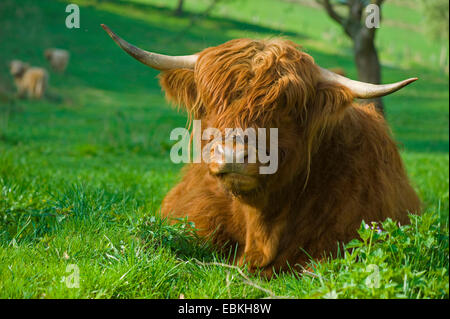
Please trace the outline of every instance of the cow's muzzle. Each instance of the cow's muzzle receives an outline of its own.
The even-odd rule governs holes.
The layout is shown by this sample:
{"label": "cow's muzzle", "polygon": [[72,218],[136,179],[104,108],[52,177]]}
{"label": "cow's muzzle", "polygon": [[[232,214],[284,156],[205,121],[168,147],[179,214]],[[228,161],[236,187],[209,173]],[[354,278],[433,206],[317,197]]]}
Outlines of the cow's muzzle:
{"label": "cow's muzzle", "polygon": [[209,161],[208,166],[210,174],[219,178],[226,188],[230,188],[234,190],[249,191],[257,187],[258,185],[258,174],[257,151],[254,146],[238,142],[233,144],[225,142],[219,141],[216,143],[212,143],[209,152]]}

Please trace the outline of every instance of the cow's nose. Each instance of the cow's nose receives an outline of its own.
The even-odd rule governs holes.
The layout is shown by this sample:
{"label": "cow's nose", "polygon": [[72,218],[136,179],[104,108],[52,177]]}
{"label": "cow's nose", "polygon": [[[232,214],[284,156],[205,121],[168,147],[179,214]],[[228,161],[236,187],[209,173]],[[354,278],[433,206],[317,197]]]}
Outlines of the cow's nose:
{"label": "cow's nose", "polygon": [[247,149],[246,149],[244,144],[239,143],[238,142],[234,148],[233,148],[227,145],[224,146],[220,144],[217,144],[216,149],[211,150],[212,153],[216,152],[215,157],[216,157],[222,161],[226,163],[244,163],[247,156]]}
{"label": "cow's nose", "polygon": [[247,157],[247,150],[244,144],[238,143],[233,147],[226,145],[219,144],[214,145],[211,149],[209,169],[212,174],[217,175],[229,173],[239,173],[244,170],[243,165],[246,161]]}

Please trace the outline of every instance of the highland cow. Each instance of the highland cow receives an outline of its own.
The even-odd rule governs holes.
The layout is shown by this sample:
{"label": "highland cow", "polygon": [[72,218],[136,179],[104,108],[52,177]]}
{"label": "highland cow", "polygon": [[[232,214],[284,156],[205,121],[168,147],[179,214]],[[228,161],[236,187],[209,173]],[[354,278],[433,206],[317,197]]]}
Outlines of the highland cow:
{"label": "highland cow", "polygon": [[27,63],[23,62],[19,60],[14,60],[9,63],[10,73],[14,77],[14,82],[17,88],[17,93],[20,98],[24,98],[26,94],[30,98],[39,99],[43,97],[45,93],[47,87],[48,81],[48,73],[45,69],[37,67],[32,67]]}
{"label": "highland cow", "polygon": [[[184,217],[193,222],[199,235],[209,240],[220,249],[234,248],[236,262],[269,277],[275,272],[303,268],[312,258],[317,259],[336,254],[339,243],[346,243],[358,236],[357,231],[362,222],[382,221],[389,217],[403,224],[409,223],[408,213],[419,213],[421,204],[410,183],[396,145],[384,119],[372,105],[361,106],[353,102],[356,97],[361,99],[379,97],[390,94],[417,79],[413,78],[392,84],[376,85],[351,80],[316,65],[312,57],[302,51],[291,41],[279,39],[263,40],[236,39],[189,56],[168,56],[144,51],[121,39],[107,27],[102,26],[122,49],[141,62],[160,71],[160,83],[169,100],[184,107],[192,119],[201,119],[202,127],[229,128],[278,128],[278,144],[279,168],[274,174],[258,174],[260,163],[247,162],[245,152],[240,152],[244,163],[227,163],[222,161],[186,164],[182,179],[165,197],[162,204],[162,214],[174,220]],[[234,147],[224,151],[233,152],[247,148],[244,141],[236,141]]]}

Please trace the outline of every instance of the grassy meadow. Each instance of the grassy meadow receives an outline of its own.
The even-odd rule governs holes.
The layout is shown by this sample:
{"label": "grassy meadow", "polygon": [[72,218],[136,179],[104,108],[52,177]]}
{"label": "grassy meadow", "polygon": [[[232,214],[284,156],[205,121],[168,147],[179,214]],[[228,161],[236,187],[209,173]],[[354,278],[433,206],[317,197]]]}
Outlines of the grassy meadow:
{"label": "grassy meadow", "polygon": [[[159,206],[164,196],[179,178],[180,165],[171,163],[169,133],[173,128],[186,126],[186,115],[166,103],[156,77],[158,73],[133,60],[119,49],[99,26],[104,22],[120,35],[140,47],[167,54],[190,54],[237,37],[261,38],[283,36],[297,42],[324,67],[344,67],[351,78],[356,76],[350,41],[313,1],[233,0],[220,2],[208,16],[201,15],[211,2],[207,0],[186,0],[185,14],[180,18],[172,15],[177,1],[155,0],[72,0],[81,6],[81,29],[67,29],[65,25],[67,1],[1,0],[0,8],[0,298],[180,298],[259,298],[280,296],[295,298],[449,298],[449,77],[437,67],[441,46],[420,29],[421,11],[408,1],[387,1],[383,8],[383,22],[376,38],[383,67],[383,82],[391,82],[417,75],[419,81],[385,99],[386,116],[401,150],[410,177],[424,204],[424,214],[411,217],[411,225],[400,227],[390,220],[384,221],[382,233],[361,226],[361,238],[350,243],[349,250],[341,251],[341,258],[314,263],[314,272],[301,275],[283,274],[268,282],[253,275],[246,279],[236,270],[216,263],[226,263],[226,256],[221,256],[197,241],[184,225],[169,226],[158,217]],[[14,89],[6,63],[15,58],[29,62],[33,65],[48,67],[42,52],[50,46],[70,49],[71,59],[65,74],[50,73],[50,97],[39,101],[13,99]],[[73,264],[79,272],[79,286],[70,288],[66,283],[73,273]]]}

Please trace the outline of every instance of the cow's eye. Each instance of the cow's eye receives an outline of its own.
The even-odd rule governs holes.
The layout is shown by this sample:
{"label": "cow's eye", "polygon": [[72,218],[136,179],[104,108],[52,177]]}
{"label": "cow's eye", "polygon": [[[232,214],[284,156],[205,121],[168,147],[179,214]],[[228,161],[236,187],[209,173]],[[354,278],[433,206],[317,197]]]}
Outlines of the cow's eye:
{"label": "cow's eye", "polygon": [[279,153],[280,159],[279,158],[280,162],[283,162],[286,157],[286,151],[282,149],[280,149],[280,155]]}

